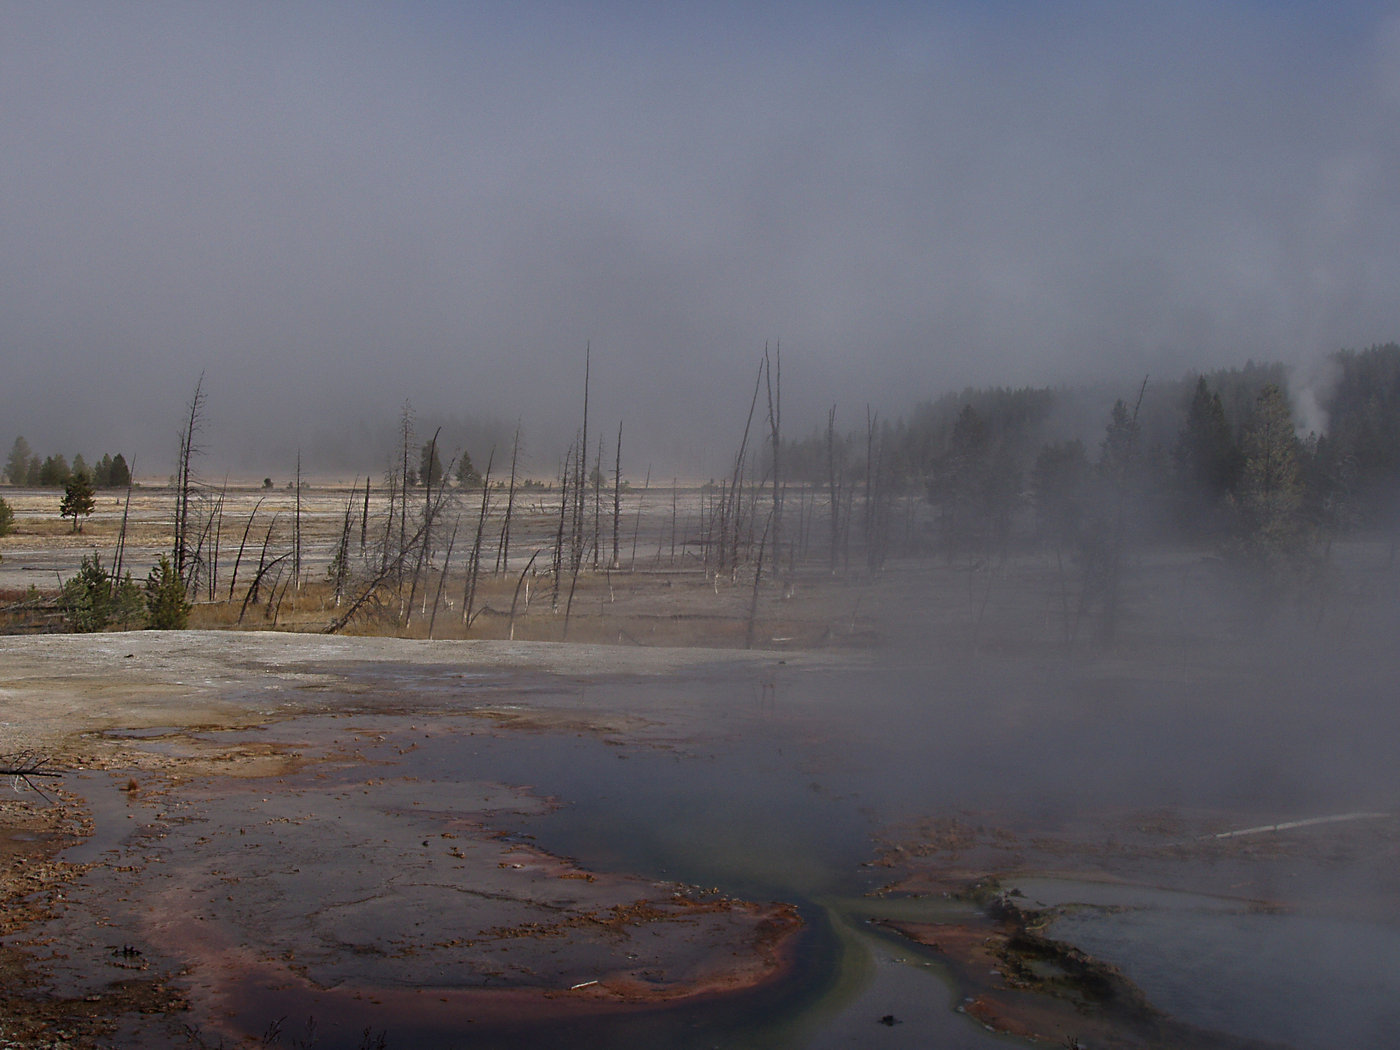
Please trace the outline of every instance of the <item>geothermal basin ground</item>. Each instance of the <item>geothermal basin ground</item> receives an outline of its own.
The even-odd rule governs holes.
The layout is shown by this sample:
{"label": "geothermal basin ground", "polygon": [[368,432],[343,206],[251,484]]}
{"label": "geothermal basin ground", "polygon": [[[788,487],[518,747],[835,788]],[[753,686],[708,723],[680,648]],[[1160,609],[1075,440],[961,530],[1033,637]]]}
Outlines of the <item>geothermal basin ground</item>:
{"label": "geothermal basin ground", "polygon": [[[0,638],[0,753],[38,755],[60,776],[17,785],[0,803],[4,909],[0,1046],[585,1046],[1263,1046],[1384,1045],[1400,1021],[1400,789],[1391,770],[1400,722],[1384,661],[1345,657],[1314,633],[1203,652],[1078,655],[983,651],[764,652],[195,631]],[[1358,655],[1375,640],[1354,632]]]}

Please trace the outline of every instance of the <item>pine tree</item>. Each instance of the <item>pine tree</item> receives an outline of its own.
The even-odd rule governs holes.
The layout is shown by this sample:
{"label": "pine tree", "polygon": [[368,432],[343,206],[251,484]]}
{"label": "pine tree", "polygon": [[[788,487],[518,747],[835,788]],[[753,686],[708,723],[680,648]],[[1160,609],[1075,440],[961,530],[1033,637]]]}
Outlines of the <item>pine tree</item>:
{"label": "pine tree", "polygon": [[18,436],[15,440],[6,462],[5,473],[11,485],[20,486],[26,484],[30,459],[33,457],[33,452],[23,436]]}
{"label": "pine tree", "polygon": [[1240,460],[1219,395],[1210,391],[1202,376],[1198,381],[1174,453],[1174,457],[1183,480],[1207,497],[1220,498],[1233,488],[1238,478]]}
{"label": "pine tree", "polygon": [[443,466],[434,441],[423,445],[420,451],[420,465],[417,476],[418,483],[435,489],[440,485],[443,475]]}
{"label": "pine tree", "polygon": [[1243,438],[1244,461],[1239,490],[1243,537],[1248,547],[1264,557],[1295,551],[1304,540],[1300,451],[1290,408],[1280,388],[1271,382],[1261,389]]}
{"label": "pine tree", "polygon": [[1209,531],[1223,501],[1237,487],[1241,466],[1241,454],[1234,441],[1219,394],[1210,391],[1205,378],[1201,376],[1197,383],[1173,452],[1181,521],[1187,531],[1198,533]]}
{"label": "pine tree", "polygon": [[150,570],[145,583],[145,599],[148,628],[156,630],[184,630],[187,626],[191,606],[188,601],[184,585],[167,555],[162,555],[156,565]]}
{"label": "pine tree", "polygon": [[1125,486],[1132,472],[1132,464],[1139,428],[1135,412],[1131,414],[1122,398],[1115,400],[1100,448],[1099,471],[1115,486]]}
{"label": "pine tree", "polygon": [[113,488],[125,488],[129,486],[132,480],[129,467],[122,454],[118,453],[111,461],[108,483]]}
{"label": "pine tree", "polygon": [[111,575],[102,566],[99,558],[95,555],[83,558],[78,573],[63,583],[60,598],[65,622],[75,633],[89,633],[103,630],[111,621],[113,613],[113,592]]}
{"label": "pine tree", "polygon": [[82,470],[70,476],[65,487],[65,492],[60,503],[60,514],[62,518],[73,517],[73,531],[80,533],[82,529],[81,518],[90,515],[95,507],[95,494],[87,473]]}
{"label": "pine tree", "polygon": [[483,483],[481,475],[474,466],[468,453],[464,450],[459,457],[456,475],[458,484],[464,488],[479,488]]}
{"label": "pine tree", "polygon": [[1061,443],[1048,443],[1042,446],[1030,475],[1031,491],[1035,509],[1037,533],[1044,539],[1051,540],[1057,548],[1075,541],[1081,532],[1088,498],[1091,469],[1083,444],[1078,439]]}
{"label": "pine tree", "polygon": [[48,456],[43,462],[39,474],[39,484],[46,487],[58,487],[65,486],[73,473],[65,458],[62,454]]}

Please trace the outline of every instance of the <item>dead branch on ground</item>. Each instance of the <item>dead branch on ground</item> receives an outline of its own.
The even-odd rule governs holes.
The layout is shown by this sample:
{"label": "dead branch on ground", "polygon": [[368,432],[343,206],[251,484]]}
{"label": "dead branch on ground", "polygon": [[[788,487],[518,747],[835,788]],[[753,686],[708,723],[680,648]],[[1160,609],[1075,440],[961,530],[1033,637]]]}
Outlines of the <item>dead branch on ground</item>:
{"label": "dead branch on ground", "polygon": [[51,797],[31,778],[57,778],[63,776],[63,772],[48,768],[49,757],[30,749],[10,755],[0,756],[0,775],[12,778],[16,792],[22,783],[37,793],[47,801],[52,801]]}

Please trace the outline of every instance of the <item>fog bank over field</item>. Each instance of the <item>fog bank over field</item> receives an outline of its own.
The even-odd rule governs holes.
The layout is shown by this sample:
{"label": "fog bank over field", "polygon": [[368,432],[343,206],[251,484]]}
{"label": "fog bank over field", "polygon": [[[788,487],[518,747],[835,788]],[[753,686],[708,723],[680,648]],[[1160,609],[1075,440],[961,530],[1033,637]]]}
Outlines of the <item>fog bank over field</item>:
{"label": "fog bank over field", "polygon": [[216,7],[102,5],[10,7],[0,33],[0,144],[7,158],[0,263],[0,419],[39,448],[120,448],[147,467],[173,457],[180,410],[201,371],[208,377],[211,467],[254,468],[310,448],[350,446],[391,422],[406,399],[426,416],[516,420],[552,457],[574,434],[586,345],[593,345],[595,419],[623,421],[666,470],[714,469],[730,456],[763,344],[782,341],[790,427],[820,426],[832,401],[859,418],[869,402],[888,418],[942,392],[972,385],[1137,380],[1263,359],[1304,366],[1341,347],[1365,348],[1400,333],[1400,182],[1400,20],[1390,4],[1322,5],[1074,4],[1041,10],[968,4],[828,6],[799,14],[776,6],[657,10],[614,4],[522,11],[491,5]]}

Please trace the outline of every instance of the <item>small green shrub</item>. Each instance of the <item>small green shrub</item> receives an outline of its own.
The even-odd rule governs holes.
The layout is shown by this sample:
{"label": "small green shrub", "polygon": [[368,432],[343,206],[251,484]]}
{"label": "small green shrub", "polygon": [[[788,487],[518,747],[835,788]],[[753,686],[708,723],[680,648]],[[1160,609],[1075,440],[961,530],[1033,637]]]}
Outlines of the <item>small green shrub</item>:
{"label": "small green shrub", "polygon": [[78,573],[63,583],[60,596],[60,604],[65,622],[70,630],[79,633],[92,633],[105,629],[113,619],[114,605],[111,575],[102,566],[99,558],[95,555],[83,557]]}
{"label": "small green shrub", "polygon": [[191,606],[187,599],[184,583],[167,556],[162,555],[157,565],[153,566],[145,581],[145,603],[148,629],[160,630],[184,630],[187,626]]}

